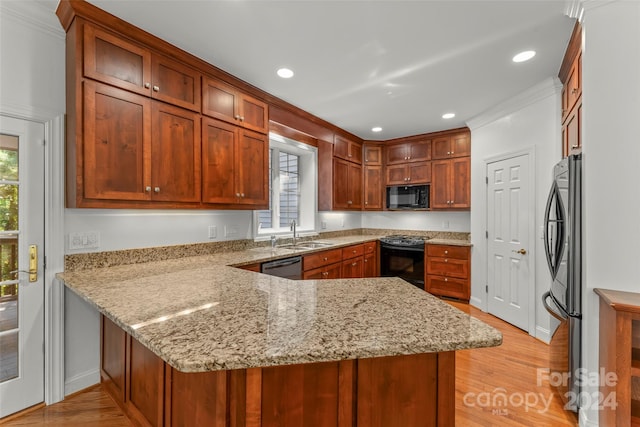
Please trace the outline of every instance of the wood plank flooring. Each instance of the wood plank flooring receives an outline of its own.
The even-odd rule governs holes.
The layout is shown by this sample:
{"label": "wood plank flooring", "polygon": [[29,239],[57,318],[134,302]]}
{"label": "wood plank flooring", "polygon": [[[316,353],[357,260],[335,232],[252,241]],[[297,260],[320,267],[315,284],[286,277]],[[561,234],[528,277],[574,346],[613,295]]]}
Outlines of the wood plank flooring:
{"label": "wood plank flooring", "polygon": [[[456,307],[499,329],[503,334],[503,345],[495,348],[458,351],[456,357],[456,426],[468,427],[533,426],[540,427],[577,426],[576,416],[563,411],[561,402],[553,393],[547,382],[538,380],[538,369],[549,367],[548,346],[509,324],[466,304],[451,302]],[[67,398],[63,402],[33,411],[1,424],[8,426],[75,426],[128,427],[132,425],[99,385]]]}

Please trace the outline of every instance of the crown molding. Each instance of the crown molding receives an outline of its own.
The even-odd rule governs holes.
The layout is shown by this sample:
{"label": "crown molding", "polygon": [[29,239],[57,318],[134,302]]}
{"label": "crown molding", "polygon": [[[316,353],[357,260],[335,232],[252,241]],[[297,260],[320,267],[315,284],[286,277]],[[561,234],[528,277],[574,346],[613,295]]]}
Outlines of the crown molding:
{"label": "crown molding", "polygon": [[65,32],[59,23],[55,13],[55,7],[51,9],[55,4],[50,1],[46,2],[40,1],[0,1],[0,16],[12,18],[27,26],[32,29],[39,31],[62,40],[65,40]]}
{"label": "crown molding", "polygon": [[550,77],[519,94],[507,100],[488,109],[467,121],[466,123],[472,132],[477,129],[524,108],[534,103],[551,96],[556,96],[561,92],[562,84],[557,77]]}
{"label": "crown molding", "polygon": [[583,0],[565,0],[565,14],[571,18],[575,18],[580,22],[582,22],[583,15],[584,11],[583,4]]}

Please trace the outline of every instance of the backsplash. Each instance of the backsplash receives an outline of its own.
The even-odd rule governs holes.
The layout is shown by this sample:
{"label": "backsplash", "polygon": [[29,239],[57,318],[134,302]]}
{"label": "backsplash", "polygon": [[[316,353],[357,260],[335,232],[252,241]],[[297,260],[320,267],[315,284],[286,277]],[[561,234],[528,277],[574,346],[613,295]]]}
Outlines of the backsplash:
{"label": "backsplash", "polygon": [[[267,246],[271,243],[267,241],[256,242],[250,239],[243,239],[204,243],[200,243],[133,249],[65,255],[65,272],[140,263],[152,261],[157,261],[225,252],[239,251],[259,247]],[[420,231],[389,229],[350,229],[352,230],[333,231],[321,233],[317,236],[299,239],[300,241],[349,236],[354,235],[387,235],[400,234],[418,236],[433,239],[449,239],[470,241],[470,233],[462,232]],[[280,239],[279,244],[288,244],[290,239]]]}

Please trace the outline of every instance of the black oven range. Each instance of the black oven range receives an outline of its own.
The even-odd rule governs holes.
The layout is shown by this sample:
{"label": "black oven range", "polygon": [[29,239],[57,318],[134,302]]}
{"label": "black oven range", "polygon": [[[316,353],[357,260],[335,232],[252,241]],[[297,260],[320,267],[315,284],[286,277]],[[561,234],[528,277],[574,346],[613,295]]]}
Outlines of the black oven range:
{"label": "black oven range", "polygon": [[380,268],[381,276],[386,277],[399,277],[420,288],[424,289],[425,284],[424,279],[424,260],[425,238],[416,236],[392,235],[380,239]]}

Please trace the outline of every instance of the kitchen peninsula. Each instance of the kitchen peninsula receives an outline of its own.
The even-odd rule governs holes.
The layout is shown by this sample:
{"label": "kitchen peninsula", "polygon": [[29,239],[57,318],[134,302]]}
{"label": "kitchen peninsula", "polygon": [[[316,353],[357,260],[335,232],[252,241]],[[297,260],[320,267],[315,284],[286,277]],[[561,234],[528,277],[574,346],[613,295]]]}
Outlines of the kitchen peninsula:
{"label": "kitchen peninsula", "polygon": [[[197,425],[222,426],[400,426],[454,426],[455,390],[455,350],[499,346],[503,338],[498,331],[400,279],[386,278],[293,281],[232,267],[282,258],[306,251],[264,247],[214,254],[66,272],[58,276],[66,286],[101,312],[101,369],[104,386],[136,424],[158,426]],[[374,240],[370,235],[323,240],[337,247]]]}

